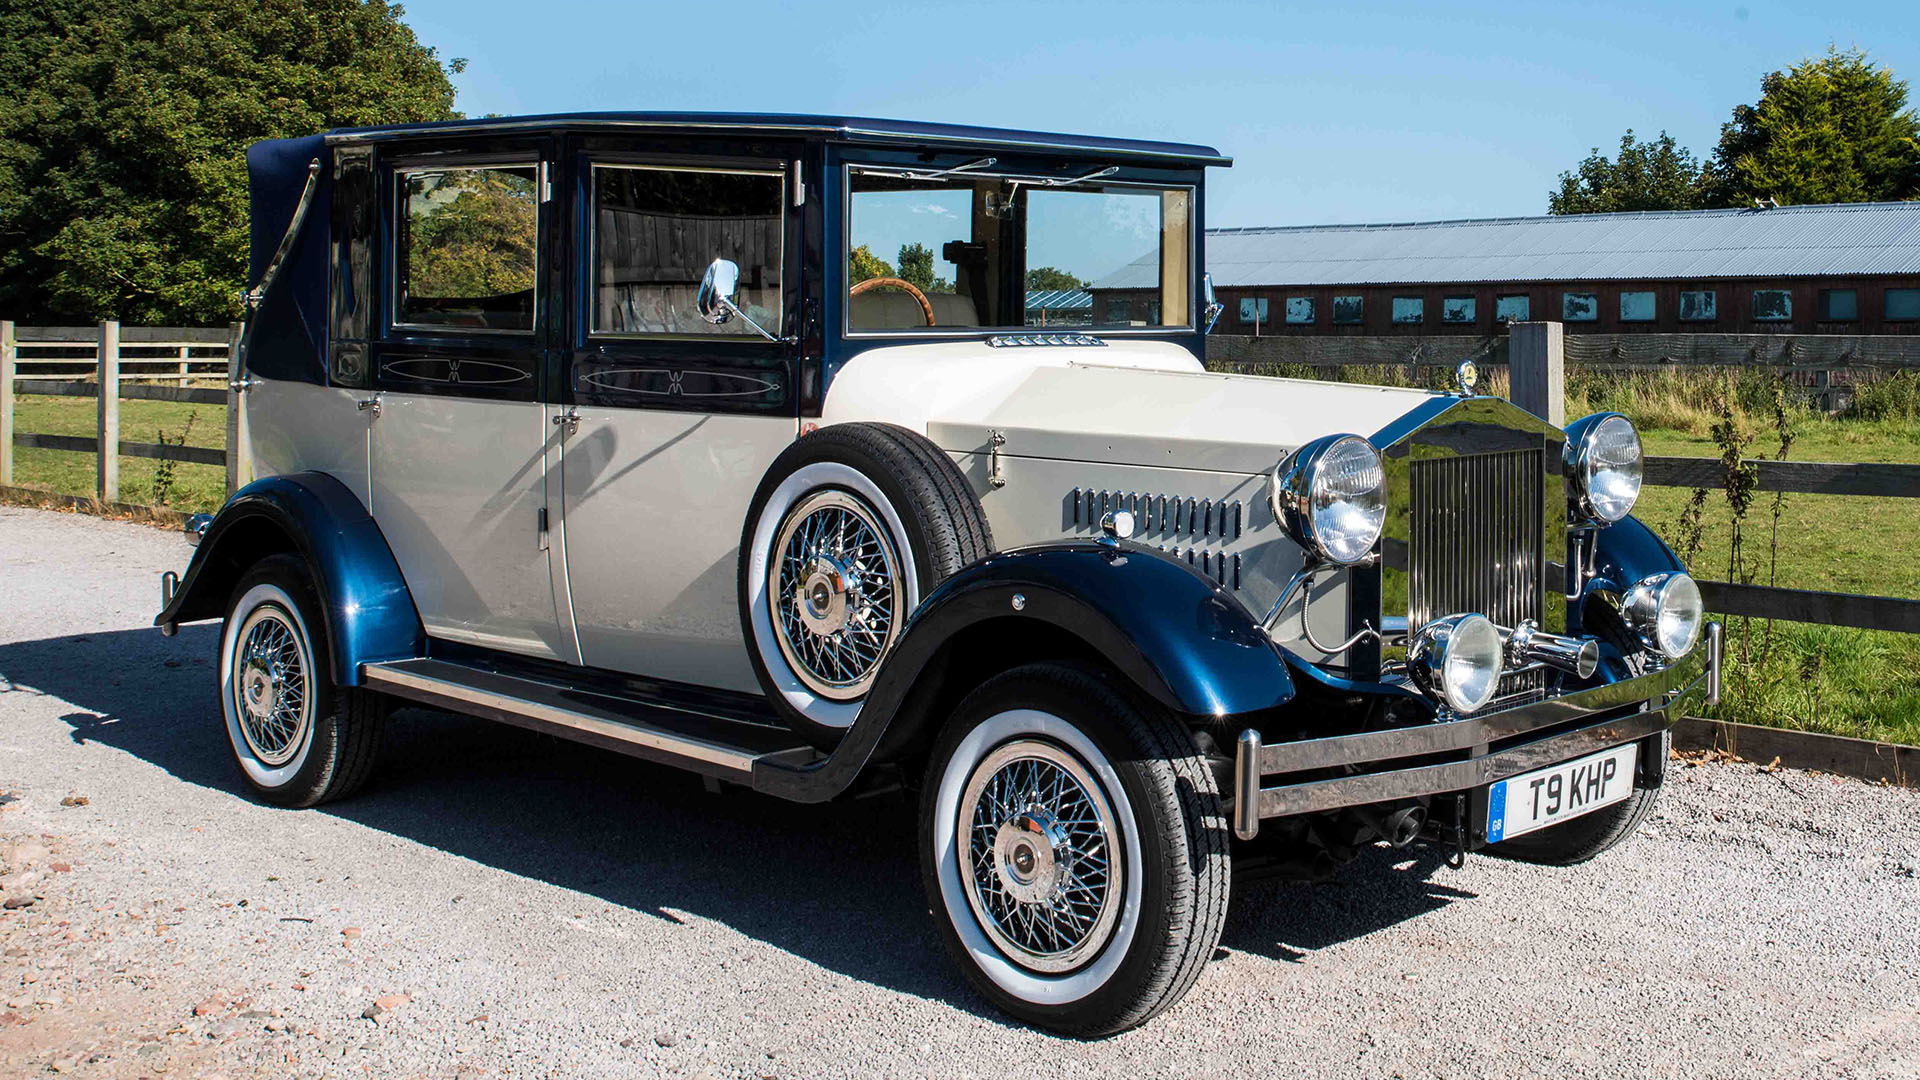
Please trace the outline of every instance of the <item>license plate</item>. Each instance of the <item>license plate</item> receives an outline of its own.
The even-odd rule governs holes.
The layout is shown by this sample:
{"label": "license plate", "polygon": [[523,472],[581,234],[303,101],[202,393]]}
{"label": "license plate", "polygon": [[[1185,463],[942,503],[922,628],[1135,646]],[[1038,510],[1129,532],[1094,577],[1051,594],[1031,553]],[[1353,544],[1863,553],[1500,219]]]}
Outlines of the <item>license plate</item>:
{"label": "license plate", "polygon": [[1490,787],[1486,836],[1490,844],[1565,821],[1629,798],[1634,788],[1638,744],[1631,744],[1500,781]]}

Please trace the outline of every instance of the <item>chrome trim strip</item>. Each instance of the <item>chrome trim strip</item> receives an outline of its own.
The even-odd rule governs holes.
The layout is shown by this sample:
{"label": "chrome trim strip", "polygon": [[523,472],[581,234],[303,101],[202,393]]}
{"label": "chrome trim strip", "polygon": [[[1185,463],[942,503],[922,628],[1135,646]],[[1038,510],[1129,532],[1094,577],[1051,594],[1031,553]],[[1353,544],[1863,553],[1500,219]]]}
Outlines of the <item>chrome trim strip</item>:
{"label": "chrome trim strip", "polygon": [[1672,725],[1683,711],[1686,699],[1697,697],[1700,688],[1697,682],[1679,703],[1600,723],[1471,760],[1264,789],[1258,794],[1259,817],[1264,819],[1466,790],[1656,734]]}
{"label": "chrome trim strip", "polygon": [[[362,665],[362,678],[367,684],[403,697],[471,706],[499,719],[520,718],[576,731],[688,762],[696,762],[749,776],[756,754],[699,739],[486,690],[453,680],[428,675],[396,665],[419,664],[419,660]],[[500,676],[539,687],[548,684]]]}
{"label": "chrome trim strip", "polygon": [[1577,719],[1583,716],[1653,700],[1693,683],[1707,668],[1705,650],[1697,648],[1692,654],[1660,671],[1602,686],[1471,718],[1422,726],[1306,740],[1264,747],[1259,763],[1262,776],[1470,749]]}
{"label": "chrome trim strip", "polygon": [[1239,735],[1236,753],[1236,771],[1233,806],[1233,825],[1235,833],[1243,840],[1253,840],[1259,832],[1261,793],[1259,772],[1252,765],[1260,759],[1262,746],[1260,733],[1254,729],[1246,729]]}
{"label": "chrome trim strip", "polygon": [[1723,625],[1718,621],[1708,622],[1706,630],[1706,644],[1708,659],[1705,704],[1712,705],[1720,704],[1722,697],[1722,673],[1724,657]]}

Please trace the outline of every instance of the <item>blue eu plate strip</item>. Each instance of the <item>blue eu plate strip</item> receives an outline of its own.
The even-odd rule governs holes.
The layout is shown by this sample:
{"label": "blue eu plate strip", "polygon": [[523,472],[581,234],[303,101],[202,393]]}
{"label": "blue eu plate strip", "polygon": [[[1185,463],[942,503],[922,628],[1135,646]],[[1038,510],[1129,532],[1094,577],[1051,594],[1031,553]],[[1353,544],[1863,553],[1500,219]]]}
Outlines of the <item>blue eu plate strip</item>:
{"label": "blue eu plate strip", "polygon": [[1494,784],[1489,791],[1489,801],[1488,818],[1486,834],[1488,844],[1500,842],[1504,836],[1504,812],[1507,781],[1503,780]]}

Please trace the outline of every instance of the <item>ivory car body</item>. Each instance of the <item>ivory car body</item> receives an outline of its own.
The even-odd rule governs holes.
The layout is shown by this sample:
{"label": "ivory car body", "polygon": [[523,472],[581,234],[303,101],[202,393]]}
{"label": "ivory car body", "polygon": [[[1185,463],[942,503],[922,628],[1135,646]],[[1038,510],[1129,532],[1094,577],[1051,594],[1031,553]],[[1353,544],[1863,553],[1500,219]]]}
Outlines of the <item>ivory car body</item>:
{"label": "ivory car body", "polygon": [[[1101,1035],[1145,1021],[1185,993],[1218,941],[1234,866],[1320,877],[1371,843],[1495,851],[1552,863],[1587,859],[1629,835],[1660,787],[1668,724],[1714,686],[1719,655],[1685,568],[1630,512],[1639,484],[1639,441],[1623,417],[1591,416],[1562,431],[1499,399],[1448,394],[1206,372],[1201,357],[1216,310],[1203,270],[1205,172],[1229,162],[1209,147],[833,117],[631,113],[466,121],[262,143],[251,150],[254,286],[242,352],[255,481],[191,530],[192,562],[164,581],[160,627],[221,618],[221,716],[240,775],[264,799],[302,806],[345,795],[367,778],[392,704],[422,702],[563,735],[797,801],[903,786],[918,798],[923,879],[952,956],[986,997],[1022,1018],[1063,1031]],[[1157,286],[1065,326],[1029,314],[1028,290],[1083,285],[1124,266],[1157,268]]]}

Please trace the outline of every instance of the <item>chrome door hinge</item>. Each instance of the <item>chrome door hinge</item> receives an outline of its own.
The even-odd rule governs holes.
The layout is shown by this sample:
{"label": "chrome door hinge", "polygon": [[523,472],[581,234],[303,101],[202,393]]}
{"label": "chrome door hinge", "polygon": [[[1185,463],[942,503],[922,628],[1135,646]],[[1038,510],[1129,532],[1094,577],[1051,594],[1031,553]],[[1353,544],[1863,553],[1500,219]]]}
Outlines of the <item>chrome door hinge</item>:
{"label": "chrome door hinge", "polygon": [[550,171],[550,164],[542,162],[539,166],[539,201],[543,204],[552,201],[552,187]]}
{"label": "chrome door hinge", "polygon": [[791,162],[791,205],[796,208],[804,207],[806,198],[806,191],[802,168],[802,162],[796,159]]}
{"label": "chrome door hinge", "polygon": [[377,419],[381,414],[382,408],[382,396],[379,392],[357,402],[357,410],[363,412],[370,412],[373,419]]}
{"label": "chrome door hinge", "polygon": [[570,437],[578,432],[581,421],[577,408],[570,408],[566,413],[553,416],[551,421],[554,425],[563,429],[563,436]]}
{"label": "chrome door hinge", "polygon": [[252,378],[243,377],[243,378],[229,382],[229,389],[236,393],[243,393],[261,384],[261,380]]}
{"label": "chrome door hinge", "polygon": [[990,438],[989,463],[989,482],[993,488],[1003,488],[1007,483],[1001,471],[1001,448],[1006,444],[1006,437],[1000,431],[992,431]]}
{"label": "chrome door hinge", "polygon": [[537,524],[538,544],[539,550],[547,550],[549,546],[549,509],[543,506],[537,509]]}

